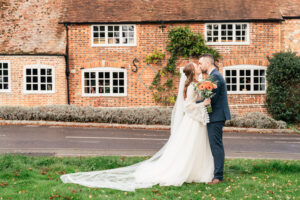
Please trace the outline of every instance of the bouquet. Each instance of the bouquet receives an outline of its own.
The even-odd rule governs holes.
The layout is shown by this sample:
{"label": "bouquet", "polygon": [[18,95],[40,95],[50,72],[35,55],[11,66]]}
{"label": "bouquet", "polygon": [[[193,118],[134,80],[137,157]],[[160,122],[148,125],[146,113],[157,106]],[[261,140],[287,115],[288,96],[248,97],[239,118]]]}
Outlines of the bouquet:
{"label": "bouquet", "polygon": [[[201,82],[197,82],[194,86],[195,86],[194,88],[198,95],[199,95],[205,98],[212,98],[215,94],[212,90],[217,88],[217,83],[214,81],[213,81],[212,77],[210,77]],[[207,104],[207,109],[208,113],[210,113],[212,112],[212,108],[210,103],[208,106]]]}

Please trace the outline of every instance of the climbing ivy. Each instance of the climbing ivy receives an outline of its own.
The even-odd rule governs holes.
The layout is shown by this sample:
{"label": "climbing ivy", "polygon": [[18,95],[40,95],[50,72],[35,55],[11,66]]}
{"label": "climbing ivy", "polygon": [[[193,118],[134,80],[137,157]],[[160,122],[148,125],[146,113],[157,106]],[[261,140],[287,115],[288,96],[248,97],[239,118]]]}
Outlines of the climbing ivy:
{"label": "climbing ivy", "polygon": [[188,58],[197,57],[205,53],[209,53],[213,55],[215,59],[219,59],[220,57],[219,53],[215,50],[207,46],[201,34],[192,32],[188,27],[177,27],[170,30],[168,34],[167,50],[170,54],[170,56],[165,67],[158,71],[156,75],[153,80],[152,84],[150,88],[153,92],[153,97],[155,101],[164,105],[173,105],[176,100],[176,89],[174,85],[176,80],[180,75],[180,71],[176,68],[176,64],[178,57],[182,57],[184,59]]}

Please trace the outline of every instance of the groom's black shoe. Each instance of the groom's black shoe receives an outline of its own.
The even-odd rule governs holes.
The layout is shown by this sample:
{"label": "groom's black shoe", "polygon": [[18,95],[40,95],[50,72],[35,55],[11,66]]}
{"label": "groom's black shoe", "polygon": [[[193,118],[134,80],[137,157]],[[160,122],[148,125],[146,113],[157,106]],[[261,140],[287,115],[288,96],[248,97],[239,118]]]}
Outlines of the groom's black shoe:
{"label": "groom's black shoe", "polygon": [[214,185],[225,181],[217,179],[213,179],[211,182],[205,183],[209,185]]}

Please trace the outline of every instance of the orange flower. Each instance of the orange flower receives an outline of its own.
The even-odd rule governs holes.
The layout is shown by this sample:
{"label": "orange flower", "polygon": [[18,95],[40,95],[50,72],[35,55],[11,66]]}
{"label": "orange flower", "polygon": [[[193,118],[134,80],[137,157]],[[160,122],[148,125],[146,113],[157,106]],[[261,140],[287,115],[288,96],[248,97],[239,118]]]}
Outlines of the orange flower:
{"label": "orange flower", "polygon": [[211,85],[207,85],[204,87],[208,90],[212,91],[213,87]]}
{"label": "orange flower", "polygon": [[214,89],[218,88],[217,87],[217,85],[216,84],[212,84]]}
{"label": "orange flower", "polygon": [[203,84],[202,83],[199,87],[200,90],[204,90],[205,88]]}

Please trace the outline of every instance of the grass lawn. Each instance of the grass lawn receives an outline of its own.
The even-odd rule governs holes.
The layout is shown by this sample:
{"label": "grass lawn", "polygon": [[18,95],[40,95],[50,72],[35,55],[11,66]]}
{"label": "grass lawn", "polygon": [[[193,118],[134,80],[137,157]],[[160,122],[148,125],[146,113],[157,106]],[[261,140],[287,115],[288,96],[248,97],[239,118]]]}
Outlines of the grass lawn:
{"label": "grass lawn", "polygon": [[89,188],[73,184],[64,184],[60,181],[59,176],[64,173],[69,173],[81,171],[89,171],[120,167],[132,164],[145,159],[145,157],[78,157],[68,158],[46,157],[33,157],[18,155],[0,155],[0,199],[24,200],[31,199],[37,200],[80,199],[118,199],[122,200],[127,199],[152,200],[157,199],[196,199],[265,199],[300,199],[300,161],[257,160],[243,159],[227,159],[225,163],[225,182],[217,185],[211,186],[201,183],[184,184],[182,187],[166,187],[154,186],[153,188],[136,190],[136,192],[126,192],[109,189],[95,188]]}

